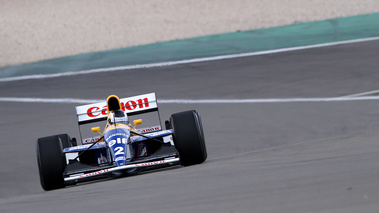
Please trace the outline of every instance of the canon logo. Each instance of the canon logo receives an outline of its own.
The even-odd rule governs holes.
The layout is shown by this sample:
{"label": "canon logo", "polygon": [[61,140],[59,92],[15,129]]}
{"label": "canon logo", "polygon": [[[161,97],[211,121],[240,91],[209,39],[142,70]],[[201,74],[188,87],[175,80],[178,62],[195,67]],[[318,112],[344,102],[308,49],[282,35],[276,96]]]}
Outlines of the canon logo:
{"label": "canon logo", "polygon": [[[123,111],[130,111],[134,110],[138,107],[140,109],[147,107],[149,107],[149,102],[148,98],[142,98],[144,99],[139,99],[135,101],[134,100],[130,100],[126,102],[122,102],[120,103]],[[100,108],[95,106],[95,107],[88,108],[87,113],[88,116],[91,117],[97,117],[101,115],[107,115],[107,106],[104,106],[101,110]]]}
{"label": "canon logo", "polygon": [[136,164],[135,164],[137,167],[142,166],[148,166],[160,164],[165,163],[165,161],[164,160],[160,160],[162,161],[151,162]]}
{"label": "canon logo", "polygon": [[97,142],[100,138],[101,137],[97,137],[93,138],[88,138],[83,141],[85,143],[90,143]]}
{"label": "canon logo", "polygon": [[154,127],[142,129],[138,129],[137,132],[140,133],[145,133],[149,132],[158,131],[160,130],[160,126],[156,126],[158,127]]}
{"label": "canon logo", "polygon": [[80,175],[80,177],[87,177],[95,175],[97,175],[108,172],[110,170],[106,169],[105,170],[101,170],[96,172],[84,174],[85,175]]}

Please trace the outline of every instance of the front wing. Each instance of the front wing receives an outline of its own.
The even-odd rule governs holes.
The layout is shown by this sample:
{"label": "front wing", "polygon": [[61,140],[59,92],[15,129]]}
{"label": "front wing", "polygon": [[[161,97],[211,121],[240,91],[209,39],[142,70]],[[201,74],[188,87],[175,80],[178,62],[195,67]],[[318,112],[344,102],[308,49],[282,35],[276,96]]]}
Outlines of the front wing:
{"label": "front wing", "polygon": [[124,166],[114,167],[109,168],[89,173],[83,174],[79,174],[77,175],[64,178],[64,181],[67,182],[88,178],[116,171],[128,169],[137,168],[148,167],[161,165],[168,164],[172,164],[177,162],[181,159],[177,158],[172,158],[170,159],[166,159],[157,161],[149,162],[145,162],[133,164],[129,164]]}

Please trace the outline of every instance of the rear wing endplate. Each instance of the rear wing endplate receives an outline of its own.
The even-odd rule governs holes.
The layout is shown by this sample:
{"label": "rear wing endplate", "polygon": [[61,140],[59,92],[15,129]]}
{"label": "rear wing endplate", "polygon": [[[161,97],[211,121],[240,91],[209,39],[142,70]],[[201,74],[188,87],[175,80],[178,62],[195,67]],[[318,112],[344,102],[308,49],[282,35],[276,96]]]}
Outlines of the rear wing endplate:
{"label": "rear wing endplate", "polygon": [[[121,106],[124,111],[129,115],[134,115],[154,111],[158,111],[158,107],[157,102],[156,95],[157,94],[153,93],[146,94],[132,97],[124,98],[120,99]],[[76,107],[76,111],[78,119],[78,125],[89,123],[101,121],[106,119],[108,115],[107,109],[107,105],[106,101],[102,102],[85,105],[79,106]]]}

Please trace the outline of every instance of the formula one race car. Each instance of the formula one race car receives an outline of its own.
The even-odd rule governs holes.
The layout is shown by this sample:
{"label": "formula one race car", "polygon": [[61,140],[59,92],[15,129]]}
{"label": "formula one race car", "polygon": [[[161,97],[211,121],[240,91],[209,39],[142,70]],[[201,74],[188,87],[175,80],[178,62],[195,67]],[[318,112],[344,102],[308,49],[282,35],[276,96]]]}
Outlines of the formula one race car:
{"label": "formula one race car", "polygon": [[[121,99],[114,95],[109,96],[106,102],[95,103],[76,107],[81,141],[81,145],[77,145],[77,140],[65,134],[55,135],[37,139],[37,158],[41,184],[44,190],[52,190],[57,189],[80,182],[105,177],[120,177],[137,174],[143,171],[169,166],[178,165],[188,166],[205,162],[207,155],[202,125],[199,114],[193,110],[172,114],[169,120],[165,121],[166,130],[162,129],[155,92],[143,95]],[[128,118],[138,115],[140,117],[149,115],[154,113],[158,119],[149,119],[155,121],[155,125],[137,129],[142,123],[142,119],[135,119],[131,125]],[[83,137],[84,132],[83,127],[94,122],[104,122],[105,126],[103,131],[98,127],[86,128],[91,136]]]}

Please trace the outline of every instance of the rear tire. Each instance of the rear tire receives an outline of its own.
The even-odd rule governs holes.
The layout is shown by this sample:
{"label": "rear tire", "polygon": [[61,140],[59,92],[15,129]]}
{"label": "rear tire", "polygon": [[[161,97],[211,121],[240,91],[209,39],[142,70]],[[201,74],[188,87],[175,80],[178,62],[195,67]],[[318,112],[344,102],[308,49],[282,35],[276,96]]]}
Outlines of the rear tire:
{"label": "rear tire", "polygon": [[62,149],[69,147],[70,140],[67,134],[63,134],[59,135],[55,135],[37,139],[37,159],[40,177],[40,180],[42,188],[47,191],[61,188],[65,187],[63,175],[65,169],[66,163],[66,159]]}
{"label": "rear tire", "polygon": [[77,146],[76,140],[75,138],[71,139],[68,134],[61,134],[57,135],[54,135],[59,138],[60,138],[60,140],[62,144],[63,149],[66,148],[74,146]]}
{"label": "rear tire", "polygon": [[181,164],[184,166],[188,166],[203,163],[207,158],[207,153],[204,139],[204,135],[201,120],[199,114],[194,110],[190,110],[192,111],[187,111],[173,114],[170,119],[170,124],[174,131],[174,140],[175,146],[179,153],[180,157]]}

